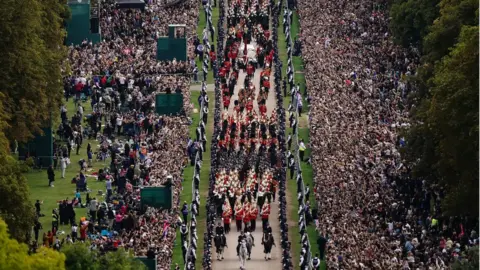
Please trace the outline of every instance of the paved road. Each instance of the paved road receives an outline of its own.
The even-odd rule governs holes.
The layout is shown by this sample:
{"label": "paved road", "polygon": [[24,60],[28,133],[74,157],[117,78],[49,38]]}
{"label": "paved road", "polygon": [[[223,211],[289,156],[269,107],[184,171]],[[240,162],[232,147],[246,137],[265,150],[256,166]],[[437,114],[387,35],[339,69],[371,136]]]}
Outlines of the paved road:
{"label": "paved road", "polygon": [[[256,225],[257,229],[253,234],[255,241],[255,247],[252,248],[251,260],[247,261],[245,265],[245,269],[268,270],[272,270],[281,269],[280,225],[278,219],[279,207],[278,202],[271,202],[271,212],[269,221],[273,234],[275,242],[278,246],[272,248],[271,259],[272,260],[266,261],[264,257],[263,248],[261,244],[262,234],[262,222],[260,216],[257,219]],[[237,241],[239,234],[236,230],[235,221],[233,220],[231,224],[232,228],[231,232],[227,236],[227,242],[228,248],[225,249],[224,254],[224,260],[220,261],[217,260],[217,255],[214,248],[212,259],[213,261],[213,270],[227,270],[240,269],[240,263],[239,259],[236,255],[236,251]],[[276,107],[276,98],[273,87],[274,83],[273,76],[274,72],[271,72],[270,80],[272,89],[270,89],[267,101],[267,113],[269,116]],[[234,100],[238,99],[238,93],[242,86],[246,75],[246,73],[241,70],[239,74],[238,82],[231,100],[229,108],[229,113],[233,113]],[[263,69],[256,69],[254,77],[254,83],[256,90],[256,96],[254,100],[254,109],[259,113],[258,108],[257,97],[259,93],[260,85],[260,74]]]}
{"label": "paved road", "polygon": [[[276,99],[274,85],[274,69],[272,69],[270,79],[271,89],[269,90],[268,97],[266,101],[267,111],[267,115],[271,115],[271,113],[276,107]],[[238,99],[238,94],[240,90],[243,86],[243,83],[247,74],[240,68],[236,87],[235,87],[233,96],[232,95],[228,112],[231,114],[233,113],[234,105],[234,101]],[[254,105],[254,109],[259,115],[259,111],[257,99],[260,91],[260,75],[264,68],[258,68],[255,70],[253,82],[255,87],[255,95],[253,105]],[[251,44],[256,48],[256,42],[252,40]],[[243,48],[243,44],[239,47]]]}
{"label": "paved road", "polygon": [[[281,269],[281,258],[280,235],[280,230],[278,218],[279,206],[277,201],[271,203],[271,212],[269,221],[274,237],[275,243],[278,245],[272,247],[271,260],[267,261],[264,258],[263,247],[261,244],[262,233],[261,232],[261,225],[262,223],[260,217],[257,220],[256,224],[257,229],[253,234],[255,246],[252,250],[251,258],[252,259],[246,262],[245,267],[247,270],[251,269],[260,270],[274,270]],[[239,259],[236,255],[236,251],[237,241],[239,234],[236,230],[235,221],[232,221],[231,227],[231,231],[227,236],[227,240],[228,248],[225,249],[224,254],[224,260],[220,261],[217,260],[217,255],[215,251],[215,247],[211,247],[214,249],[212,258],[213,262],[213,270],[227,270],[240,269],[240,263]]]}
{"label": "paved road", "polygon": [[[193,91],[201,91],[201,83],[197,84],[191,84],[190,86],[190,90]],[[214,92],[215,88],[215,85],[213,84],[207,84],[207,92]]]}

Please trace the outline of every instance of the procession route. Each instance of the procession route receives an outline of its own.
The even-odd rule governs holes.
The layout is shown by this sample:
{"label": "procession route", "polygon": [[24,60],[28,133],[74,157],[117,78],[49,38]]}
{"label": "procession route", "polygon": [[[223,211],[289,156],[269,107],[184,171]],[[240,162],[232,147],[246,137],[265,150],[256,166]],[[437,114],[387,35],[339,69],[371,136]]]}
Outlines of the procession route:
{"label": "procession route", "polygon": [[[281,236],[280,233],[280,227],[278,218],[279,214],[279,208],[278,201],[271,202],[271,212],[269,216],[269,221],[276,246],[272,246],[271,256],[271,260],[266,261],[262,244],[261,246],[262,234],[262,222],[259,214],[256,220],[256,230],[252,234],[254,238],[255,247],[252,247],[251,260],[246,261],[245,266],[246,269],[269,270],[281,269],[281,257],[282,253],[280,243]],[[236,229],[235,219],[232,219],[230,233],[226,235],[227,243],[228,247],[224,249],[224,259],[220,261],[217,260],[216,248],[212,244],[212,266],[214,270],[221,270],[240,269],[240,261],[236,253],[236,249],[239,233]],[[274,72],[273,69],[270,76],[270,81],[271,85],[266,103],[268,116],[276,107],[276,100],[273,76]],[[240,69],[238,79],[231,100],[228,112],[232,114],[235,100],[238,99],[238,92],[243,86],[246,73]],[[253,81],[255,88],[254,110],[259,114],[257,99],[260,87],[260,75],[264,68],[256,68]],[[216,224],[220,223],[223,224],[221,218],[216,220]],[[257,48],[254,39],[251,43]]]}
{"label": "procession route", "polygon": [[[261,245],[262,233],[262,222],[260,216],[260,214],[256,221],[256,231],[252,233],[255,245],[252,249],[251,256],[251,260],[246,261],[245,266],[246,269],[265,270],[272,270],[281,269],[281,256],[282,254],[280,244],[280,229],[278,217],[279,215],[279,208],[278,201],[276,201],[271,203],[271,213],[269,217],[269,223],[272,229],[272,234],[273,234],[276,246],[272,246],[271,256],[271,260],[266,261],[264,257],[263,246]],[[232,220],[230,233],[226,235],[228,247],[224,249],[224,260],[220,261],[217,260],[217,256],[214,244],[211,249],[214,249],[212,259],[212,265],[214,270],[231,270],[240,268],[240,261],[236,254],[236,247],[239,234],[236,230],[235,220]],[[221,222],[221,218],[215,222]]]}

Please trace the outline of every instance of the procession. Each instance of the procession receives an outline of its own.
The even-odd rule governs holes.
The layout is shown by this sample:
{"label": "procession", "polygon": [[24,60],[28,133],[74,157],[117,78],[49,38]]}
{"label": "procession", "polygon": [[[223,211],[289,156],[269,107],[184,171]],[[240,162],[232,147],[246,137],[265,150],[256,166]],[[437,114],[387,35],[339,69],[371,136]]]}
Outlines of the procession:
{"label": "procession", "polygon": [[0,194],[0,268],[68,270],[88,269],[191,270],[275,269],[290,270],[361,269],[478,269],[479,236],[478,193],[478,68],[479,50],[478,1],[466,0],[325,1],[321,0],[105,0],[19,1],[7,0],[0,13],[2,75],[0,79]]}

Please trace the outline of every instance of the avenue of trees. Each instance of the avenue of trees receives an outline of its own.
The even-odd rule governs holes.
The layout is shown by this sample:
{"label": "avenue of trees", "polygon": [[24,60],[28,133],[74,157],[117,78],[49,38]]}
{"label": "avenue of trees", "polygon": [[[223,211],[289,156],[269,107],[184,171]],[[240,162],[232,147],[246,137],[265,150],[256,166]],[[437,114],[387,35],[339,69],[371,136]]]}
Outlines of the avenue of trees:
{"label": "avenue of trees", "polygon": [[406,133],[407,146],[405,151],[406,157],[414,166],[413,171],[414,175],[444,188],[445,194],[443,209],[445,214],[453,216],[464,215],[478,217],[478,178],[479,170],[478,145],[479,133],[478,127],[479,103],[479,29],[478,24],[479,6],[477,0],[395,0],[390,9],[391,22],[390,27],[397,44],[407,47],[412,45],[420,49],[422,58],[417,74],[412,81],[418,89],[411,97],[411,109],[412,127]]}
{"label": "avenue of trees", "polygon": [[63,44],[65,33],[63,26],[64,22],[69,16],[69,10],[65,0],[4,0],[0,12],[0,59],[0,125],[0,193],[3,198],[0,202],[0,216],[8,225],[12,237],[21,242],[27,242],[34,219],[34,212],[29,195],[28,185],[17,160],[11,157],[9,147],[15,140],[19,143],[26,142],[37,134],[41,134],[41,128],[48,125],[51,117],[57,116],[63,93],[62,66],[66,56],[66,48]]}

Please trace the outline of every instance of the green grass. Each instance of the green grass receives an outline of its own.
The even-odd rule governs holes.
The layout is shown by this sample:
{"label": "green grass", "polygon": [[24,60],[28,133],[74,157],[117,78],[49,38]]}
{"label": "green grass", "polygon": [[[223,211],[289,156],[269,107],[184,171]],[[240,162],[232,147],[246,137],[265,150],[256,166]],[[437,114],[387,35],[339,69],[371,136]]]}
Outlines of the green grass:
{"label": "green grass", "polygon": [[[206,152],[203,153],[203,160],[200,175],[200,195],[201,199],[199,211],[199,216],[197,216],[197,235],[199,239],[197,241],[197,248],[196,252],[197,256],[197,269],[201,269],[202,262],[201,257],[203,254],[203,236],[206,226],[205,199],[208,194],[208,181],[210,169],[210,151],[211,145],[207,142]],[[180,202],[186,201],[190,204],[192,200],[192,186],[194,167],[189,164],[184,171],[184,179]],[[171,268],[174,269],[176,264],[183,266],[183,261],[182,250],[180,240],[181,239],[179,230],[178,229],[173,254],[173,262]],[[213,110],[211,107],[209,112],[206,128],[206,135],[207,139],[211,138],[213,131]],[[199,112],[191,115],[193,122],[192,126],[190,128],[190,137],[195,138],[195,130],[199,121]],[[200,91],[191,91],[191,102],[195,105],[195,109],[199,110],[198,101],[197,101]],[[214,101],[214,92],[208,92],[209,100]],[[191,218],[191,213],[189,213],[189,221]],[[212,106],[212,101],[209,106]]]}
{"label": "green grass", "polygon": [[[207,26],[207,22],[205,16],[205,12],[203,7],[201,3],[199,5],[199,21],[197,29],[197,36],[201,39],[202,39],[203,33],[204,28]],[[212,8],[212,21],[213,25],[215,28],[215,40],[210,40],[210,45],[214,45],[214,43],[216,48],[216,44],[215,41],[218,33],[217,24],[219,17],[219,9],[219,7]],[[207,83],[210,84],[214,84],[213,71],[209,66],[209,72],[207,76]],[[199,71],[203,70],[202,69],[203,64],[197,56],[196,63]],[[199,80],[201,79],[200,77]]]}
{"label": "green grass", "polygon": [[[297,213],[299,205],[296,196],[296,180],[289,180],[289,170],[287,170],[287,195],[291,198],[289,207],[290,211],[290,215],[295,221],[289,233],[289,238],[292,244],[292,256],[294,263],[295,269],[299,269],[298,262],[301,248],[299,228],[297,224],[299,217]],[[304,73],[303,60],[301,56],[293,56],[294,72],[294,82],[300,84],[300,90],[305,98],[305,87],[306,83]],[[286,47],[285,34],[284,36],[282,23],[283,17],[283,10],[282,10],[278,29],[279,33],[278,47],[280,60],[284,63],[282,73],[285,76],[286,65],[288,58]],[[304,184],[310,186],[310,198],[311,206],[316,206],[313,188],[314,188],[312,167],[305,162],[301,162],[302,173]],[[307,146],[304,159],[305,161],[310,155],[310,150],[308,146],[309,140],[309,131],[307,117],[308,112],[305,112],[299,121],[298,136],[299,140],[302,138]],[[307,233],[310,241],[312,257],[319,253],[318,246],[316,243],[317,235],[314,224],[307,227]],[[292,41],[300,32],[300,27],[298,14],[294,10],[292,24],[290,30]],[[291,99],[289,95],[284,99],[284,107],[287,108]],[[325,261],[321,261],[321,270],[326,269]],[[295,149],[296,145],[295,140],[292,141],[292,149]],[[287,135],[292,132],[292,128],[287,128]],[[308,110],[308,106],[304,106],[304,110]]]}
{"label": "green grass", "polygon": [[[51,225],[52,219],[51,215],[53,209],[58,208],[58,201],[65,199],[73,199],[76,188],[75,184],[71,184],[71,179],[79,173],[79,168],[78,161],[81,159],[87,159],[86,146],[90,142],[94,150],[98,143],[94,140],[84,140],[79,152],[78,156],[72,148],[71,157],[71,163],[66,170],[65,179],[61,179],[61,172],[58,168],[55,172],[54,188],[48,187],[48,183],[46,170],[34,170],[25,174],[27,179],[31,196],[32,206],[37,199],[44,201],[40,211],[46,216],[39,219],[43,227],[39,234],[39,240],[41,244],[42,233],[51,230]],[[87,178],[88,187],[92,190],[92,195],[98,199],[103,200],[100,196],[96,196],[97,191],[102,189],[105,194],[105,183],[96,181],[94,178]],[[75,220],[79,220],[81,216],[86,216],[87,211],[86,208],[75,208],[76,213]],[[76,110],[73,102],[71,99],[67,104],[68,116],[71,117]],[[65,231],[65,235],[59,237],[63,238],[71,232],[70,226],[66,225],[59,225],[59,231]],[[93,170],[87,173],[89,174],[105,166],[102,162],[93,162]],[[92,111],[89,103],[84,103],[84,116]],[[86,198],[86,193],[82,193],[82,203],[84,203]],[[54,126],[55,131],[58,126]]]}

